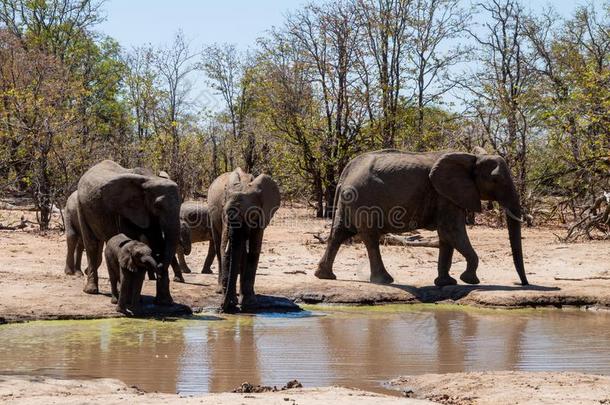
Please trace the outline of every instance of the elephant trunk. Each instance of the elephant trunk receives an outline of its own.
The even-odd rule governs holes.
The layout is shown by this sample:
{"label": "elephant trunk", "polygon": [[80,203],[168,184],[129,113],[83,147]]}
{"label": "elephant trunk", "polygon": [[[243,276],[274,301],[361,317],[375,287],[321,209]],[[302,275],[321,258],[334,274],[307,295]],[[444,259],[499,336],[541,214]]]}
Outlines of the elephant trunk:
{"label": "elephant trunk", "polygon": [[153,257],[149,256],[142,257],[142,261],[146,267],[147,270],[155,272],[155,273],[159,271],[157,264]]}
{"label": "elephant trunk", "polygon": [[522,285],[527,285],[529,284],[527,279],[524,266],[521,236],[521,210],[517,197],[514,203],[504,205],[506,213],[507,226],[509,234],[509,237],[514,265]]}
{"label": "elephant trunk", "polygon": [[229,231],[228,254],[229,262],[227,267],[228,271],[227,278],[227,282],[222,307],[222,311],[228,313],[235,312],[237,303],[236,286],[237,282],[237,278],[239,274],[245,247],[244,239],[242,236],[243,230],[236,226],[230,226]]}

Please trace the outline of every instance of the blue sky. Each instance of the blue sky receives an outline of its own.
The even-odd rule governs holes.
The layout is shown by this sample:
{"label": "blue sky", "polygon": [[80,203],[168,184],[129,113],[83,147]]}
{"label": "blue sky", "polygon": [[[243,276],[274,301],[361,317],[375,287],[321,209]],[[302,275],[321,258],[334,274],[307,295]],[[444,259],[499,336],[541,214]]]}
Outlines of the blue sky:
{"label": "blue sky", "polygon": [[[103,32],[115,38],[125,47],[129,47],[149,43],[160,45],[170,42],[173,34],[181,28],[185,34],[195,45],[222,42],[234,43],[243,49],[255,45],[256,38],[263,35],[270,27],[281,25],[286,12],[297,9],[306,4],[307,0],[142,0],[108,0],[103,4],[107,19],[98,28]],[[577,5],[586,3],[580,0],[532,0],[523,2],[526,7],[538,11],[551,3],[560,14],[569,15]],[[465,0],[463,4],[468,5],[472,2]]]}
{"label": "blue sky", "polygon": [[[281,26],[287,12],[298,9],[309,1],[305,0],[105,0],[103,7],[107,19],[97,27],[99,31],[116,39],[126,49],[147,44],[161,46],[170,44],[176,31],[181,30],[190,42],[193,51],[199,51],[206,45],[214,43],[233,43],[242,51],[255,46],[257,38],[263,36],[272,26]],[[523,0],[526,9],[541,12],[551,4],[560,15],[568,17],[578,5],[586,4],[586,0]],[[202,78],[198,77],[194,85],[194,100],[213,110],[218,110],[221,106],[221,98],[212,94]],[[463,0],[464,7],[472,5],[472,0]],[[325,0],[314,0],[321,3]]]}
{"label": "blue sky", "polygon": [[104,5],[107,20],[98,27],[102,32],[115,38],[127,48],[148,43],[155,45],[170,43],[174,33],[181,29],[195,46],[220,42],[234,43],[243,49],[255,45],[256,38],[263,35],[265,31],[275,25],[281,25],[283,17],[288,10],[297,9],[306,2],[301,0],[196,0],[107,0]]}

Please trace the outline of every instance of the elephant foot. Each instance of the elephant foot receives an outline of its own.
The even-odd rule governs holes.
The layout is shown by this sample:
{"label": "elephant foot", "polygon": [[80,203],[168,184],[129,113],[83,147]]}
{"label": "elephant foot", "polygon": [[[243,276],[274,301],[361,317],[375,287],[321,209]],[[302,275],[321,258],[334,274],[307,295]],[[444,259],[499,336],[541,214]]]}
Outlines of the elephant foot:
{"label": "elephant foot", "polygon": [[96,283],[87,283],[83,290],[85,293],[90,294],[97,294],[99,293],[99,289]]}
{"label": "elephant foot", "polygon": [[67,267],[64,270],[65,274],[71,276],[75,276],[73,275],[79,276],[83,276],[83,272],[79,269],[71,269]]}
{"label": "elephant foot", "polygon": [[113,295],[111,298],[111,303],[113,304],[117,304],[118,300],[118,298],[117,297]]}
{"label": "elephant foot", "polygon": [[388,273],[384,270],[383,272],[378,272],[374,274],[371,274],[370,279],[371,282],[377,284],[381,284],[385,285],[393,283],[394,281],[393,277]]}
{"label": "elephant foot", "polygon": [[480,282],[476,274],[476,272],[472,271],[466,271],[461,274],[460,279],[464,282],[468,284],[479,284]]}
{"label": "elephant foot", "polygon": [[188,267],[183,267],[181,270],[182,273],[192,273],[192,270]]}
{"label": "elephant foot", "polygon": [[136,316],[139,312],[139,310],[132,308],[126,307],[122,307],[118,305],[117,304],[116,311],[123,314],[127,316]]}
{"label": "elephant foot", "polygon": [[317,278],[322,279],[336,280],[336,275],[330,270],[325,269],[319,266],[315,273],[314,274]]}
{"label": "elephant foot", "polygon": [[237,301],[236,299],[234,300],[225,300],[222,305],[220,309],[222,313],[235,313],[239,312],[239,310],[237,306]]}
{"label": "elephant foot", "polygon": [[174,282],[185,283],[185,281],[182,275],[175,275],[173,279]]}
{"label": "elephant foot", "polygon": [[449,276],[445,276],[447,277],[438,277],[434,280],[434,284],[439,287],[447,286],[452,285],[456,285],[457,281],[453,278]]}
{"label": "elephant foot", "polygon": [[215,293],[219,294],[223,294],[225,289],[221,284],[219,284],[216,286]]}
{"label": "elephant foot", "polygon": [[242,312],[251,312],[257,308],[258,307],[258,303],[255,294],[248,294],[250,295],[246,295],[242,296],[241,303],[240,302]]}
{"label": "elephant foot", "polygon": [[201,274],[213,274],[213,270],[212,272],[211,268],[203,268],[201,272]]}

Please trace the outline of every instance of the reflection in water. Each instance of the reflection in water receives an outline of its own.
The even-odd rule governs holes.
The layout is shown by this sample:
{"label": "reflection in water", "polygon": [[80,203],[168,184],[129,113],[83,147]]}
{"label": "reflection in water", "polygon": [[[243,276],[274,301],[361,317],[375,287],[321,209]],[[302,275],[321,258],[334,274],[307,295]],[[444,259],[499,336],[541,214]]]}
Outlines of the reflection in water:
{"label": "reflection in water", "polygon": [[39,322],[0,326],[0,373],[44,374],[71,378],[92,377],[116,378],[149,391],[192,393],[230,391],[245,381],[256,384],[280,385],[296,377],[306,386],[343,385],[377,390],[380,383],[399,375],[484,370],[566,370],[610,374],[610,314],[549,311],[508,312],[412,309],[394,307],[385,311],[352,310],[345,312],[336,311],[324,316],[233,316],[226,319],[197,319],[168,322],[129,319]]}

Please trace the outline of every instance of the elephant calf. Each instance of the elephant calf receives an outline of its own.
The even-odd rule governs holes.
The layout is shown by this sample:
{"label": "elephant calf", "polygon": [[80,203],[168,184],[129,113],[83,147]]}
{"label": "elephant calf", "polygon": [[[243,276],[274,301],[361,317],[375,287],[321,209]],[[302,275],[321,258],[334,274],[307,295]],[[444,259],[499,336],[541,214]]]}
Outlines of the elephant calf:
{"label": "elephant calf", "polygon": [[[140,304],[140,294],[145,276],[148,271],[158,272],[159,268],[157,262],[153,257],[153,253],[149,246],[142,242],[131,239],[123,234],[118,234],[110,239],[107,243],[104,253],[110,279],[112,295],[112,302],[117,304],[117,311],[126,314],[132,314],[136,312]],[[120,293],[118,288],[120,283]]]}
{"label": "elephant calf", "polygon": [[[172,267],[176,276],[175,281],[184,281],[176,278],[178,278],[178,274],[185,273],[192,273],[185,261],[185,255],[189,255],[191,250],[191,244],[201,242],[209,241],[208,251],[201,273],[206,274],[212,274],[211,267],[216,253],[212,239],[212,235],[208,207],[200,202],[190,201],[182,204],[180,209],[181,225],[181,242],[177,249],[177,257],[172,262]],[[188,243],[183,242],[188,239]]]}

